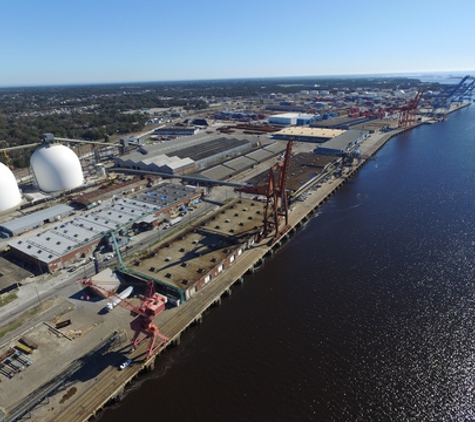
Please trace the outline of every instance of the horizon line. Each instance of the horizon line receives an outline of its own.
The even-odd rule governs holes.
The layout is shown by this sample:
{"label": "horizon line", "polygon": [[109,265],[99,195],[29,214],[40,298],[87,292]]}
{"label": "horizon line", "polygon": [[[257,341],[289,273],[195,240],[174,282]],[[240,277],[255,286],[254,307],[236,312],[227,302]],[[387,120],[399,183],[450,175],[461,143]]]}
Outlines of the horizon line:
{"label": "horizon line", "polygon": [[284,79],[328,78],[382,78],[397,77],[426,76],[437,76],[444,77],[451,76],[458,77],[462,74],[469,72],[474,73],[475,70],[437,70],[435,71],[420,71],[380,73],[337,74],[288,76],[266,76],[244,77],[201,78],[193,79],[174,79],[152,80],[137,80],[109,82],[104,81],[90,82],[41,83],[35,84],[15,85],[0,85],[0,89],[44,88],[57,87],[108,85],[137,84],[175,83],[194,82],[214,82],[218,81],[247,80],[261,80]]}

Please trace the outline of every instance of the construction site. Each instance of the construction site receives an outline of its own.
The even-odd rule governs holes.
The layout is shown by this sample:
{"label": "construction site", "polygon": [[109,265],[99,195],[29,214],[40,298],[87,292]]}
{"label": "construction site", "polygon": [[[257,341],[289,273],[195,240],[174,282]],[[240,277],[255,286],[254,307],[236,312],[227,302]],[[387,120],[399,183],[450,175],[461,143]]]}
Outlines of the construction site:
{"label": "construction site", "polygon": [[[3,273],[12,273],[8,281],[3,281],[4,295],[16,290],[16,300],[3,306],[6,325],[0,345],[0,420],[88,421],[108,404],[120,400],[136,377],[159,364],[159,356],[169,348],[178,346],[183,332],[203,321],[203,315],[232,293],[233,286],[244,282],[245,275],[256,270],[344,183],[391,138],[418,125],[433,122],[433,116],[427,117],[421,108],[422,91],[396,109],[375,111],[370,118],[348,129],[349,122],[361,118],[358,111],[326,123],[325,134],[318,126],[300,134],[278,126],[273,131],[236,127],[227,142],[210,139],[210,134],[179,138],[175,142],[136,148],[128,155],[117,155],[93,182],[85,187],[66,177],[63,193],[44,194],[59,190],[45,185],[39,192],[73,208],[64,215],[29,227],[29,220],[13,226],[14,217],[4,218],[1,229],[6,234]],[[437,109],[444,109],[444,116],[470,104],[458,102],[460,89],[437,98]],[[9,215],[19,217],[18,209],[28,201],[23,199],[12,207],[7,203]],[[35,176],[40,187],[45,169],[40,166]],[[348,125],[346,129],[329,132],[330,126]],[[51,138],[41,148],[56,148]],[[463,81],[464,95],[471,78]],[[44,246],[53,241],[56,248]],[[20,269],[15,276],[14,265]]]}

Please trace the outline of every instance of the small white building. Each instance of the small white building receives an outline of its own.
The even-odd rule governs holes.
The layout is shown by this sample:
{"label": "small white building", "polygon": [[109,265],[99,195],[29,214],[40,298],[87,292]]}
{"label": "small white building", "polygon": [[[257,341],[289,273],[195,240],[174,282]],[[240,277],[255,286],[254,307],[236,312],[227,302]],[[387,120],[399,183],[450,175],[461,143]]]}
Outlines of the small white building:
{"label": "small white building", "polygon": [[312,114],[292,113],[285,113],[283,114],[274,115],[268,117],[268,122],[274,124],[286,125],[291,126],[300,126],[308,124],[316,120],[316,116]]}
{"label": "small white building", "polygon": [[297,118],[299,114],[297,113],[286,113],[282,114],[274,115],[268,117],[268,122],[273,124],[290,125],[296,125]]}

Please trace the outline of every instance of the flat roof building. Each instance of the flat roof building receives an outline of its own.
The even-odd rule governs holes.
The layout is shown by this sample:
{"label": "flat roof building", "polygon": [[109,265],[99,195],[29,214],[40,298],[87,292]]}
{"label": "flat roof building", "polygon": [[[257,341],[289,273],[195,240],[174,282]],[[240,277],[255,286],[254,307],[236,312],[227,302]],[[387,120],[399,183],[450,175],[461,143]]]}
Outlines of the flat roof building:
{"label": "flat roof building", "polygon": [[40,230],[28,236],[23,236],[13,240],[8,243],[12,254],[44,272],[53,272],[89,255],[93,252],[104,236],[112,231],[117,232],[124,228],[128,228],[148,216],[157,216],[165,214],[199,197],[201,193],[189,187],[169,184],[163,184],[141,192],[129,198],[115,198],[110,202],[82,212],[76,212],[74,216],[60,222],[52,227]]}
{"label": "flat roof building", "polygon": [[202,171],[198,175],[201,177],[217,180],[225,180],[231,177],[264,161],[281,154],[285,151],[287,145],[282,142],[278,142],[272,141],[272,143],[263,145],[256,149],[238,156],[234,157]]}
{"label": "flat roof building", "polygon": [[159,128],[154,131],[155,136],[156,135],[165,136],[190,136],[194,135],[198,133],[199,129],[192,127],[193,128],[181,127],[166,127],[164,128]]}
{"label": "flat roof building", "polygon": [[287,140],[292,138],[296,141],[301,142],[308,142],[321,143],[338,136],[343,134],[346,130],[336,129],[319,128],[299,127],[292,127],[283,129],[275,133],[271,136],[276,139],[283,139]]}
{"label": "flat roof building", "polygon": [[316,120],[317,116],[313,114],[295,113],[286,113],[282,114],[274,115],[268,117],[268,122],[274,124],[297,126],[301,126],[312,123]]}
{"label": "flat roof building", "polygon": [[16,236],[39,227],[47,223],[57,221],[67,216],[71,215],[74,211],[73,207],[66,205],[56,205],[49,208],[35,212],[31,214],[0,224],[0,237],[11,237]]}
{"label": "flat roof building", "polygon": [[315,150],[316,153],[322,155],[340,156],[346,153],[354,151],[363,140],[369,135],[369,131],[363,130],[347,130],[342,134],[333,138],[330,140],[318,146]]}
{"label": "flat roof building", "polygon": [[145,280],[153,280],[156,284],[156,290],[177,302],[187,300],[197,293],[200,289],[237,260],[247,246],[254,243],[256,235],[262,230],[264,209],[264,204],[257,201],[242,198],[234,200],[204,221],[192,226],[187,232],[181,233],[177,237],[154,249],[143,259],[135,259],[130,262],[129,272]]}

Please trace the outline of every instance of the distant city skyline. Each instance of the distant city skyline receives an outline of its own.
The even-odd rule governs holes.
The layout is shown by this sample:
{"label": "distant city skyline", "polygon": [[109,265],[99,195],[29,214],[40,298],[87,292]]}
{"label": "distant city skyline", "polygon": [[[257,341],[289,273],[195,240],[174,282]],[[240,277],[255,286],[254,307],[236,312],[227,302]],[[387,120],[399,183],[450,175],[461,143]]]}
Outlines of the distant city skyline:
{"label": "distant city skyline", "polygon": [[475,2],[467,0],[455,0],[449,3],[439,0],[402,0],[385,4],[375,0],[319,2],[304,0],[296,4],[281,5],[269,0],[253,1],[243,0],[229,4],[212,0],[201,2],[178,0],[172,2],[109,0],[74,2],[21,0],[3,4],[0,31],[0,52],[3,64],[0,70],[0,87],[50,85],[278,77],[356,75],[419,74],[439,72],[461,74],[475,70],[475,57],[471,52],[472,30]]}

